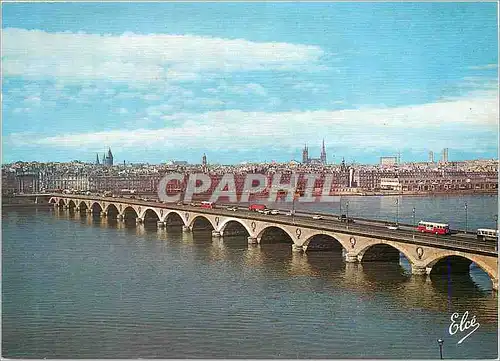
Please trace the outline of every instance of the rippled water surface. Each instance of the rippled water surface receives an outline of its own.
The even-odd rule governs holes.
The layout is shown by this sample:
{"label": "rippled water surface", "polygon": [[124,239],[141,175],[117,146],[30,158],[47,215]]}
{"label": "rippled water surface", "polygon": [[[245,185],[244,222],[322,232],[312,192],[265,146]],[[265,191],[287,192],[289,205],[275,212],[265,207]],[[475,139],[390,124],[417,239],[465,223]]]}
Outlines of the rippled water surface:
{"label": "rippled water surface", "polygon": [[[210,232],[183,233],[179,228],[163,230],[72,215],[66,211],[8,209],[2,216],[3,277],[2,288],[2,348],[4,357],[69,358],[186,358],[440,358],[436,338],[444,338],[444,358],[495,358],[497,354],[497,295],[492,292],[489,277],[477,268],[471,268],[471,277],[412,277],[403,258],[400,265],[380,263],[362,264],[345,264],[341,254],[332,252],[292,253],[290,244],[278,243],[249,246],[245,237],[235,236],[213,241]],[[480,328],[461,344],[456,345],[460,337],[447,334],[452,312],[466,312],[476,315]]]}

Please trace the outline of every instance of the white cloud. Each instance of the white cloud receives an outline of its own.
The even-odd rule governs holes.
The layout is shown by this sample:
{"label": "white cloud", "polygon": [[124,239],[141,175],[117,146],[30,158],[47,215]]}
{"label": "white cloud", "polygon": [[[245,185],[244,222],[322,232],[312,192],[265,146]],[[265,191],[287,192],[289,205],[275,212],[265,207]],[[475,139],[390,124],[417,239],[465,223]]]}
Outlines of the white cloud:
{"label": "white cloud", "polygon": [[308,92],[310,92],[316,94],[328,90],[329,88],[326,84],[322,84],[311,82],[307,82],[303,81],[305,82],[300,82],[292,86],[292,89]]}
{"label": "white cloud", "polygon": [[31,108],[24,107],[26,108],[15,108],[11,111],[15,114],[23,113],[27,113],[31,111]]}
{"label": "white cloud", "polygon": [[471,66],[470,65],[469,69],[474,70],[484,70],[495,69],[499,66],[496,64],[485,64],[487,65]]}
{"label": "white cloud", "polygon": [[39,95],[33,95],[26,97],[23,102],[26,104],[30,104],[35,106],[39,106],[40,105],[42,101]]}
{"label": "white cloud", "polygon": [[8,28],[3,31],[3,51],[2,68],[4,76],[19,76],[38,79],[47,77],[82,80],[90,80],[103,79],[128,82],[183,81],[197,80],[200,72],[224,72],[266,70],[305,70],[315,68],[321,68],[320,59],[324,54],[323,50],[317,46],[283,43],[261,43],[238,39],[227,39],[188,35],[151,34],[145,35],[125,33],[120,36],[65,32],[61,33],[51,33],[39,30],[29,30],[13,28]]}
{"label": "white cloud", "polygon": [[115,113],[121,114],[124,115],[122,114],[127,114],[129,113],[128,109],[122,107],[120,108],[115,109]]}
{"label": "white cloud", "polygon": [[[464,98],[451,101],[393,108],[368,108],[356,110],[284,112],[280,113],[250,112],[231,110],[195,114],[191,113],[179,113],[161,116],[167,127],[158,129],[118,130],[94,133],[58,135],[36,140],[30,139],[30,143],[54,147],[83,147],[92,148],[104,144],[124,148],[137,148],[146,143],[162,147],[178,147],[207,148],[236,150],[262,148],[278,145],[282,147],[294,147],[305,142],[313,144],[325,136],[328,145],[349,144],[350,148],[362,149],[377,148],[441,148],[445,147],[467,149],[475,149],[496,144],[484,144],[492,139],[473,139],[470,134],[476,132],[495,134],[498,120],[498,98],[495,92],[488,95],[481,98]],[[13,136],[10,141],[26,142],[26,138]],[[158,115],[164,112],[157,109]]]}
{"label": "white cloud", "polygon": [[255,94],[261,96],[266,96],[268,93],[266,89],[262,85],[255,83],[249,83],[241,85],[229,85],[225,82],[221,82],[221,84],[215,88],[209,88],[202,90],[205,92],[211,94],[222,94],[220,93],[233,94],[244,95]]}

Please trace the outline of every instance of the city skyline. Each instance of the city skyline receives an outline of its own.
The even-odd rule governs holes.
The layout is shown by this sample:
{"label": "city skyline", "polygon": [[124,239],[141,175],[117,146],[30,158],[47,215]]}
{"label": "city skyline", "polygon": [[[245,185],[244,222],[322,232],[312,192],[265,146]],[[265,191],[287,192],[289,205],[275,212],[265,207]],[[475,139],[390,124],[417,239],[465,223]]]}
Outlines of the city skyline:
{"label": "city skyline", "polygon": [[115,163],[161,163],[177,159],[199,164],[205,151],[209,162],[226,163],[302,160],[301,149],[306,142],[313,157],[319,156],[324,137],[328,163],[340,164],[343,156],[348,163],[376,164],[381,156],[396,156],[400,151],[403,162],[426,161],[431,150],[439,161],[441,149],[450,148],[449,161],[498,158],[498,72],[497,3],[361,3],[273,3],[145,3],[8,3],[3,5],[3,89],[2,98],[3,140],[2,164],[17,161],[68,161],[75,158],[89,163],[110,147],[116,155]]}

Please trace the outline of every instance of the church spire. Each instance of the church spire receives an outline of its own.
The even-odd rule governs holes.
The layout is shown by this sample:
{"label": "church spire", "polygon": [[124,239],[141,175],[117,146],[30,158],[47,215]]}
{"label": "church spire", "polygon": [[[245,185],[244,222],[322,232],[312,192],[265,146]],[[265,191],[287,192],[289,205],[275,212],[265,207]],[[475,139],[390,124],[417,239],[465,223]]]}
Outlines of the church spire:
{"label": "church spire", "polygon": [[322,147],[322,148],[320,156],[321,163],[324,165],[326,164],[326,152],[324,139],[323,138]]}

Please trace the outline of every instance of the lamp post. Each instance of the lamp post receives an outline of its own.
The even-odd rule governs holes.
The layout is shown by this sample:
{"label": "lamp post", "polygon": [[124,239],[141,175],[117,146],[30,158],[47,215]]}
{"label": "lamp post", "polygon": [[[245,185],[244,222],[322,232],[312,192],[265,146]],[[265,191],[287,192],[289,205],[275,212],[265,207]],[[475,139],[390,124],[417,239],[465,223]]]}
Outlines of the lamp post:
{"label": "lamp post", "polygon": [[467,211],[468,205],[467,207],[467,203],[466,201],[464,206],[465,212],[465,233],[467,233],[468,229],[468,221],[467,217],[468,215]]}
{"label": "lamp post", "polygon": [[349,201],[347,201],[346,204],[346,227],[348,231],[349,228],[349,212],[348,214]]}
{"label": "lamp post", "polygon": [[399,201],[397,198],[395,202],[396,206],[396,226],[398,226],[399,216]]}
{"label": "lamp post", "polygon": [[498,251],[498,231],[499,233],[498,228],[498,214],[496,214],[494,218],[495,218],[495,228],[496,236],[495,247],[495,251]]}
{"label": "lamp post", "polygon": [[295,219],[294,221],[295,211],[295,193],[294,191],[292,202],[292,222],[295,226]]}
{"label": "lamp post", "polygon": [[415,237],[415,207],[413,207],[412,210],[413,227],[412,230],[412,239],[416,238]]}
{"label": "lamp post", "polygon": [[440,359],[443,359],[443,356],[442,349],[444,341],[442,339],[438,339],[437,341],[439,346],[440,352]]}
{"label": "lamp post", "polygon": [[340,219],[342,212],[342,195],[340,195],[339,211],[339,219]]}

